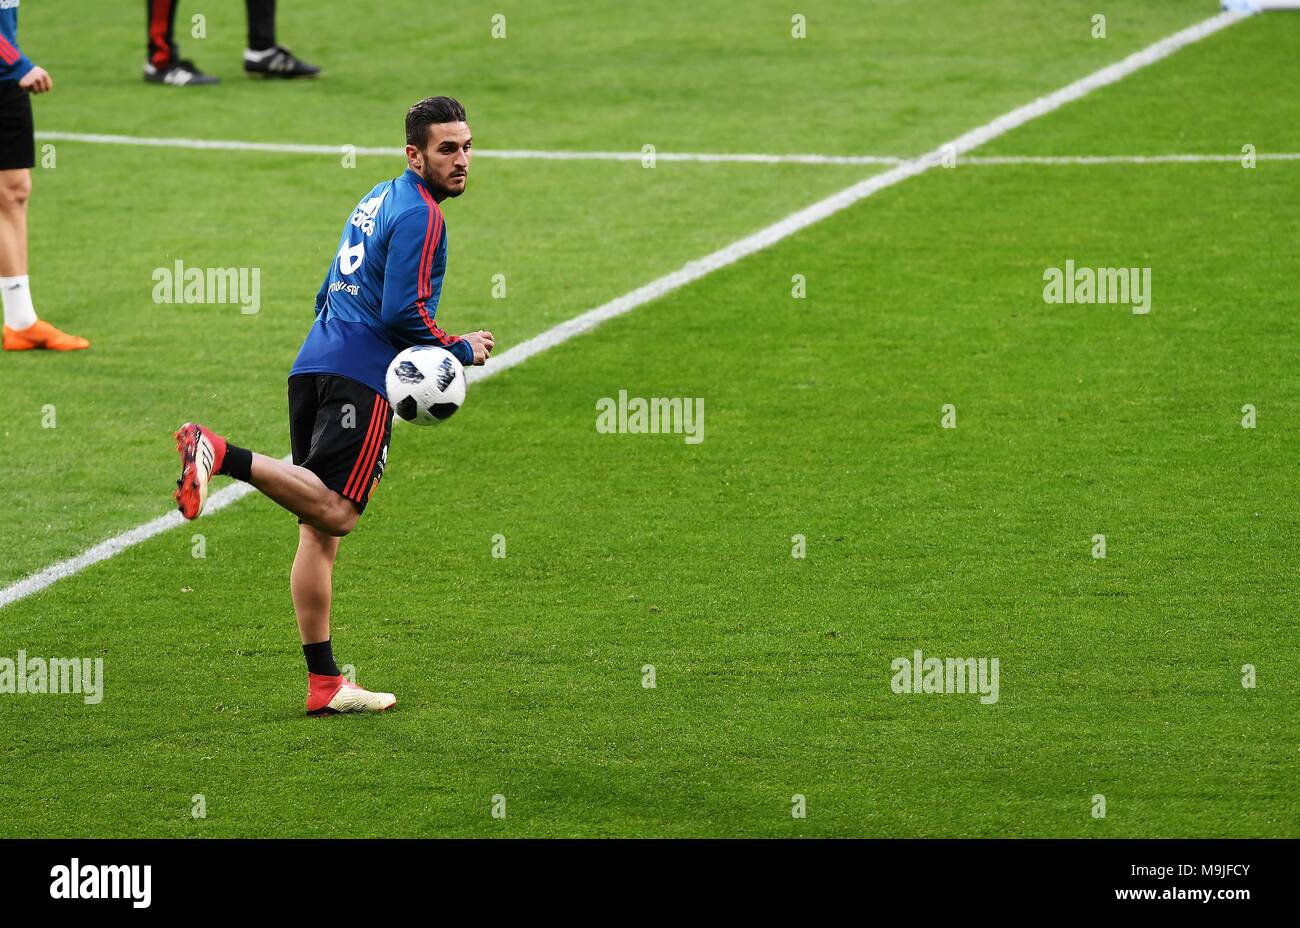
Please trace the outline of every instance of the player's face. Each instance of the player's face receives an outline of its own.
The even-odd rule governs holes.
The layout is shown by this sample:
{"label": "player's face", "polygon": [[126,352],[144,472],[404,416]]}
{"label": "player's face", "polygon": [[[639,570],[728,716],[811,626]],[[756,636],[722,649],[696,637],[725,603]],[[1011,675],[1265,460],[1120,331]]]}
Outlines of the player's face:
{"label": "player's face", "polygon": [[468,126],[464,121],[430,125],[425,147],[422,151],[408,145],[408,158],[412,167],[421,175],[439,197],[457,197],[464,192],[472,153],[472,137]]}

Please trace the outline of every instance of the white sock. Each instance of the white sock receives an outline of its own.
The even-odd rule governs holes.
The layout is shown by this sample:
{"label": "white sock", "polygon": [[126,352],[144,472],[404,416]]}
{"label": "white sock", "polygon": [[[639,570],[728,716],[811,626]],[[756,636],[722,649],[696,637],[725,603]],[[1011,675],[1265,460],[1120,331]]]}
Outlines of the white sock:
{"label": "white sock", "polygon": [[0,297],[3,301],[4,324],[15,330],[27,329],[38,321],[31,298],[28,275],[13,277],[0,277]]}

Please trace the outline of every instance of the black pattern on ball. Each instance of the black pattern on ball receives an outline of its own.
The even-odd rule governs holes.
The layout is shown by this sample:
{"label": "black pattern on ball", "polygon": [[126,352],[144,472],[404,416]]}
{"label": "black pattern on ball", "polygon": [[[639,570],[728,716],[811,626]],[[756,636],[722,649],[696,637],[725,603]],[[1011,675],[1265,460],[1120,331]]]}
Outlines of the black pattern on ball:
{"label": "black pattern on ball", "polygon": [[398,415],[406,421],[414,421],[418,415],[417,405],[414,397],[408,395],[399,401],[394,408]]}
{"label": "black pattern on ball", "polygon": [[421,382],[425,379],[424,375],[412,361],[408,360],[404,360],[395,368],[395,374],[402,383],[411,384],[416,384]]}
{"label": "black pattern on ball", "polygon": [[439,391],[445,391],[455,378],[456,371],[451,358],[444,358],[439,366],[437,378],[437,384]]}
{"label": "black pattern on ball", "polygon": [[458,410],[459,406],[454,403],[437,403],[430,406],[429,411],[433,418],[440,421],[448,418]]}

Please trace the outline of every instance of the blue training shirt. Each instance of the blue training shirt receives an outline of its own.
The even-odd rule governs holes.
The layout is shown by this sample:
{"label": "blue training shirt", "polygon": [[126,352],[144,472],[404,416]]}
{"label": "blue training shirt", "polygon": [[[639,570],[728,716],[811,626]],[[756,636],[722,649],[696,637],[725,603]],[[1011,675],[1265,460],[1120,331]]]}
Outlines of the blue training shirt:
{"label": "blue training shirt", "polygon": [[19,0],[0,0],[0,81],[19,81],[34,67],[33,63],[19,50],[17,38],[17,19]]}
{"label": "blue training shirt", "polygon": [[434,321],[446,266],[447,243],[442,213],[428,186],[417,173],[408,168],[401,176],[375,186],[357,205],[344,227],[336,256],[315,299],[316,319],[301,348],[289,375],[330,373],[357,381],[386,396],[385,379],[389,363],[402,349],[419,344],[443,346],[468,367],[474,362],[471,344],[442,330]]}

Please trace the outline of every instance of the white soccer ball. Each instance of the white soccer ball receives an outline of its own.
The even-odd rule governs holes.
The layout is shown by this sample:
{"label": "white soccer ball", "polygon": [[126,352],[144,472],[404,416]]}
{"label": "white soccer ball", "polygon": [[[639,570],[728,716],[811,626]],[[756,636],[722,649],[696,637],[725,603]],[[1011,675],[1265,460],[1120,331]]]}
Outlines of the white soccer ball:
{"label": "white soccer ball", "polygon": [[466,391],[466,377],[461,363],[448,350],[435,346],[413,346],[402,351],[391,362],[386,375],[386,388],[389,402],[399,418],[416,425],[436,425],[453,415],[464,402]]}

